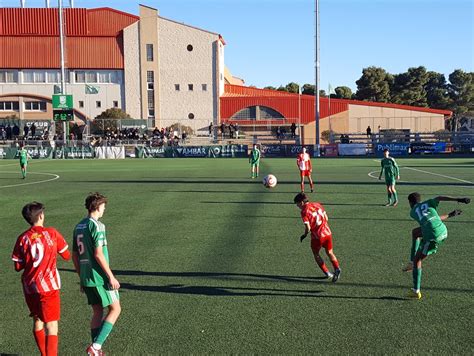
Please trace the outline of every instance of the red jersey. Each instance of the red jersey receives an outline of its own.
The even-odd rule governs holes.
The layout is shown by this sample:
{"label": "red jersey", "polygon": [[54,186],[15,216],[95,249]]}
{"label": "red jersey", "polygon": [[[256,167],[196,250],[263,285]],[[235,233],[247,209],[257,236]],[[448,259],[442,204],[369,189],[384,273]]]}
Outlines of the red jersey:
{"label": "red jersey", "polygon": [[312,168],[311,164],[310,155],[307,153],[299,153],[297,157],[297,164],[301,172],[302,171],[311,170]]}
{"label": "red jersey", "polygon": [[324,238],[330,236],[332,234],[328,224],[328,218],[323,206],[319,203],[307,203],[301,211],[301,216],[304,223],[308,223],[310,227],[312,238]]}
{"label": "red jersey", "polygon": [[61,283],[58,271],[56,265],[56,257],[57,253],[61,254],[67,251],[68,246],[62,235],[56,229],[34,226],[19,236],[15,245],[12,255],[12,260],[20,264],[24,269],[22,276],[23,289],[26,294],[42,293],[60,289]]}

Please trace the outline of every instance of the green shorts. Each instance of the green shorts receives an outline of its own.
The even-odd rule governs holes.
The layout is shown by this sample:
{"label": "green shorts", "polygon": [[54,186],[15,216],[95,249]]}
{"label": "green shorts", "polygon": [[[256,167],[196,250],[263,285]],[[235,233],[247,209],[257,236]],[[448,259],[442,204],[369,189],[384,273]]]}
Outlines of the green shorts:
{"label": "green shorts", "polygon": [[438,248],[444,241],[447,237],[447,231],[443,234],[435,238],[429,239],[427,239],[423,238],[420,245],[419,250],[421,250],[423,254],[423,255],[428,256],[437,253]]}
{"label": "green shorts", "polygon": [[101,284],[100,286],[90,287],[83,287],[84,293],[86,294],[89,305],[102,305],[102,307],[106,307],[110,305],[119,300],[119,294],[118,290],[111,290]]}
{"label": "green shorts", "polygon": [[396,183],[396,179],[394,178],[385,178],[385,182],[387,186],[394,186]]}
{"label": "green shorts", "polygon": [[20,161],[20,167],[22,168],[27,166],[27,161]]}
{"label": "green shorts", "polygon": [[257,162],[251,162],[251,167],[258,167],[259,165],[259,161],[255,161]]}

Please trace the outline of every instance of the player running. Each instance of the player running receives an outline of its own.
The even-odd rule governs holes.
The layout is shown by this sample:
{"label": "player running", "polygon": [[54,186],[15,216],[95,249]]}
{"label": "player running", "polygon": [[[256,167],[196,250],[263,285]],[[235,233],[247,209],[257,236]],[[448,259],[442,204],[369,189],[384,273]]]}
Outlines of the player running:
{"label": "player running", "polygon": [[31,159],[31,157],[28,153],[26,149],[23,144],[21,144],[19,152],[20,165],[22,177],[22,179],[26,179],[28,160],[29,159]]}
{"label": "player running", "polygon": [[[299,193],[294,197],[294,202],[301,211],[301,216],[305,226],[305,232],[300,238],[301,243],[307,236],[310,231],[311,233],[311,248],[316,262],[327,278],[332,278],[332,282],[335,282],[339,279],[341,272],[338,261],[333,251],[332,238],[332,234],[328,224],[328,218],[323,206],[317,202],[313,203],[309,201],[307,196],[303,193]],[[330,259],[334,269],[334,274],[329,271],[324,261],[319,254],[321,247],[324,247],[326,254]]]}
{"label": "player running", "polygon": [[[379,176],[379,180],[381,180],[382,175],[385,171],[385,180],[387,188],[387,193],[388,201],[386,206],[392,206],[396,207],[398,204],[398,196],[395,187],[396,180],[400,180],[399,168],[394,158],[389,156],[389,149],[384,149],[383,153],[385,157],[381,161],[381,166],[382,168]],[[393,198],[393,204],[392,201],[392,196]]]}
{"label": "player running", "polygon": [[251,178],[253,179],[259,176],[259,165],[261,154],[256,144],[254,144],[249,157],[249,162],[251,165]]}
{"label": "player running", "polygon": [[56,265],[56,254],[60,254],[64,260],[70,260],[70,255],[67,244],[62,235],[55,228],[43,226],[45,218],[44,212],[45,206],[38,202],[33,202],[23,206],[22,215],[31,227],[18,237],[12,255],[16,272],[24,270],[22,277],[23,293],[30,312],[30,316],[33,317],[33,332],[36,343],[42,356],[57,355],[58,347],[58,322],[60,318],[60,293],[61,281]]}
{"label": "player running", "polygon": [[[73,260],[75,268],[80,277],[81,288],[87,296],[88,304],[92,306],[93,314],[91,321],[91,332],[92,344],[85,350],[90,355],[103,355],[102,346],[112,330],[115,323],[121,312],[118,289],[120,285],[109,267],[109,259],[105,229],[105,225],[98,220],[104,215],[107,198],[97,192],[86,197],[85,206],[89,214],[75,226],[73,244]],[[108,312],[104,319],[104,310],[108,306]]]}
{"label": "player running", "polygon": [[411,208],[410,217],[417,221],[421,226],[412,230],[412,242],[410,262],[402,271],[408,271],[413,270],[413,288],[408,295],[410,298],[421,299],[421,290],[422,260],[428,256],[437,252],[438,247],[447,237],[447,229],[443,221],[447,219],[461,214],[462,210],[454,210],[448,214],[439,216],[437,210],[440,201],[455,201],[459,203],[470,204],[470,198],[455,198],[444,196],[440,196],[421,202],[421,197],[419,193],[413,192],[408,197],[409,203]]}
{"label": "player running", "polygon": [[301,181],[300,186],[301,184],[301,191],[303,194],[304,190],[304,176],[308,177],[308,178],[310,185],[311,192],[313,192],[313,181],[311,176],[312,170],[312,166],[310,158],[310,155],[306,152],[306,148],[304,147],[303,147],[300,154],[298,154],[297,159],[297,165],[299,169],[300,173]]}

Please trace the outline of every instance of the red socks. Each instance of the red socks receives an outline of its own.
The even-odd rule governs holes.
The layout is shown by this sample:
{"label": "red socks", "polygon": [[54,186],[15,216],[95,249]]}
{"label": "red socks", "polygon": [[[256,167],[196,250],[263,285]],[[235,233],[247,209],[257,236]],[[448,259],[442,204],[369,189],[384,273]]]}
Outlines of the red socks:
{"label": "red socks", "polygon": [[335,270],[339,269],[339,264],[337,259],[333,259],[335,260],[331,260],[331,262]]}
{"label": "red socks", "polygon": [[46,337],[45,333],[44,328],[40,330],[35,330],[33,331],[35,340],[39,350],[40,350],[41,356],[46,356]]}
{"label": "red socks", "polygon": [[57,356],[58,352],[58,336],[56,335],[48,335],[46,338],[46,344],[47,356]]}

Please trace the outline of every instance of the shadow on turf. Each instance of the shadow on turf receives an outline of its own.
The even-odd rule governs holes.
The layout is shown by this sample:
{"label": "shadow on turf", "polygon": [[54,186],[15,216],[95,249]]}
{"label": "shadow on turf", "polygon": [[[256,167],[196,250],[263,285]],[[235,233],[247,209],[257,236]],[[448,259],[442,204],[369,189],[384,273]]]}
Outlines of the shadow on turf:
{"label": "shadow on turf", "polygon": [[[188,278],[205,278],[215,280],[257,282],[267,281],[272,282],[285,282],[303,284],[329,284],[339,287],[345,286],[367,288],[387,288],[408,290],[410,285],[394,285],[367,283],[360,283],[340,281],[335,284],[328,282],[326,277],[302,276],[288,276],[246,273],[207,272],[171,272],[149,271],[125,270],[113,270],[114,274],[118,276],[146,276],[165,277]],[[472,289],[434,287],[425,287],[422,289],[435,291],[473,293]],[[362,298],[364,297],[354,297],[354,299],[389,299],[399,300],[397,297],[384,296],[380,297]],[[205,288],[216,288],[241,290],[246,288],[228,287],[202,287]],[[64,268],[59,268],[58,271],[76,273],[74,269]],[[163,288],[159,286],[141,286],[137,285],[135,289],[144,288]],[[256,288],[256,290],[267,290],[264,288]],[[134,289],[132,288],[125,288],[122,282],[121,286],[126,289]],[[304,292],[313,293],[310,291],[300,291],[297,292]],[[351,298],[349,297],[344,297],[340,296],[340,298]],[[338,296],[333,296],[333,298],[338,298]],[[135,286],[130,283],[129,286]],[[320,296],[323,297],[330,297],[328,296]],[[273,289],[267,289],[270,291]]]}
{"label": "shadow on turf", "polygon": [[[220,179],[210,180],[200,180],[188,179],[184,180],[162,179],[155,179],[153,180],[113,180],[91,181],[71,181],[69,182],[92,183],[99,183],[108,184],[112,183],[119,184],[176,184],[180,183],[189,184],[255,184],[260,182],[253,180],[224,180]],[[396,185],[411,186],[451,186],[474,187],[474,184],[465,183],[443,182],[445,183],[437,182],[401,182]],[[383,185],[378,181],[317,181],[315,185],[355,185],[359,186],[368,185]],[[296,181],[279,181],[278,185],[294,185],[299,183]]]}
{"label": "shadow on turf", "polygon": [[386,296],[378,297],[343,296],[335,295],[321,295],[324,291],[295,290],[268,288],[231,287],[201,286],[190,286],[179,284],[174,284],[159,286],[138,285],[126,283],[121,283],[121,289],[140,291],[165,293],[193,295],[216,296],[248,296],[252,297],[261,296],[301,297],[312,298],[345,299],[385,300],[402,301],[408,300],[404,298]]}

